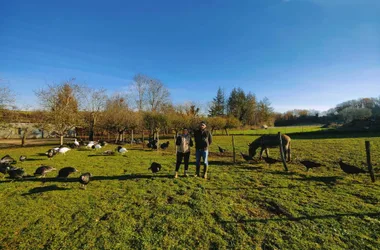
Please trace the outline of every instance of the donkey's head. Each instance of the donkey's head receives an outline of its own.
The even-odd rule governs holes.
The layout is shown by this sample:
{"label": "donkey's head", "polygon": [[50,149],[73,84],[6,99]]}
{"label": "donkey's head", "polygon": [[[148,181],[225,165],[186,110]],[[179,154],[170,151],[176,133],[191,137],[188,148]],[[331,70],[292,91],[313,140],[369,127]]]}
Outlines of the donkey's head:
{"label": "donkey's head", "polygon": [[248,144],[249,148],[249,155],[250,157],[254,157],[256,153],[256,151],[258,147],[253,141],[252,143]]}

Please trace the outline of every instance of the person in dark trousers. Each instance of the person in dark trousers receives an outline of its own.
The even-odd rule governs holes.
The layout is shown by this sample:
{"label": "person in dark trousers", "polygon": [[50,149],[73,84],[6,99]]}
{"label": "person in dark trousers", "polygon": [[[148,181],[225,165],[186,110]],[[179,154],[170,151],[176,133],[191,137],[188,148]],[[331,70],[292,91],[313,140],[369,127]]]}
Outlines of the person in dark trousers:
{"label": "person in dark trousers", "polygon": [[178,172],[183,159],[184,161],[184,168],[185,166],[184,174],[186,178],[189,175],[187,174],[189,161],[190,153],[190,147],[194,146],[193,145],[193,142],[187,128],[184,128],[182,134],[177,137],[176,140],[177,151],[176,158],[176,165],[175,174],[174,178],[178,178]]}
{"label": "person in dark trousers", "polygon": [[203,178],[207,179],[208,161],[208,149],[212,142],[212,136],[210,132],[206,129],[206,125],[205,121],[200,123],[200,128],[194,132],[194,136],[196,151],[196,176],[200,176],[200,166],[201,158],[203,158],[204,170],[203,174]]}

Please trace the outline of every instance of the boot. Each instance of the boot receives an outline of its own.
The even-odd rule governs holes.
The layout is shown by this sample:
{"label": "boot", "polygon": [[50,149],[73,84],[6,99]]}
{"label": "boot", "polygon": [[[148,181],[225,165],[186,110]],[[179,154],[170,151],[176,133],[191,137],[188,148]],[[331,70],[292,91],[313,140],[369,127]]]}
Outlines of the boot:
{"label": "boot", "polygon": [[176,170],[174,178],[178,178],[178,172]]}
{"label": "boot", "polygon": [[196,172],[195,177],[199,177],[200,175],[200,166],[196,166]]}
{"label": "boot", "polygon": [[206,179],[207,179],[207,177],[208,165],[205,165],[204,167],[203,178]]}

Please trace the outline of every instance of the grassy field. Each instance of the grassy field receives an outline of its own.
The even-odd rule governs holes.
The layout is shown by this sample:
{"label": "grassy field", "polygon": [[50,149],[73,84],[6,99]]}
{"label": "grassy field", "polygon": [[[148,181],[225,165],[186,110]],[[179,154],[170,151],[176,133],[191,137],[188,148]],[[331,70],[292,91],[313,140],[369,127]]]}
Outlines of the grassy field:
{"label": "grassy field", "polygon": [[[238,155],[236,164],[232,164],[231,137],[215,136],[210,155],[210,172],[208,180],[195,177],[194,157],[191,158],[190,177],[173,178],[175,157],[173,144],[165,151],[153,151],[136,146],[125,145],[130,151],[124,155],[100,156],[100,152],[109,149],[115,149],[116,145],[109,145],[98,151],[78,150],[69,151],[65,156],[59,155],[51,160],[42,155],[51,146],[37,146],[22,148],[0,149],[0,156],[8,154],[17,159],[22,154],[29,156],[29,162],[17,162],[16,166],[25,168],[29,175],[41,164],[47,164],[58,169],[67,166],[74,166],[82,172],[91,172],[94,178],[85,191],[80,189],[77,180],[79,173],[64,181],[55,180],[56,172],[49,173],[45,179],[30,179],[12,182],[9,178],[0,179],[0,249],[197,249],[380,249],[380,166],[375,167],[377,182],[372,183],[368,175],[348,176],[341,171],[337,163],[340,156],[346,162],[360,166],[365,159],[364,140],[371,140],[373,162],[380,162],[380,137],[372,137],[304,139],[293,139],[292,144],[293,161],[288,165],[290,171],[285,173],[280,163],[269,166],[263,162],[248,164]],[[295,158],[314,160],[326,164],[326,167],[305,171]],[[247,152],[247,144],[257,137],[251,136],[235,136],[238,151]],[[163,164],[163,170],[154,176],[147,170],[152,160]],[[229,149],[224,155],[217,154],[217,145]],[[270,151],[272,157],[279,158],[278,149]]]}
{"label": "grassy field", "polygon": [[[298,126],[276,127],[269,127],[266,129],[256,129],[244,130],[234,129],[229,131],[230,136],[231,135],[256,135],[273,134],[277,134],[278,132],[285,133],[294,133],[313,132],[327,130],[320,127],[323,125],[306,125],[304,126]],[[221,135],[225,134],[225,131],[221,130],[217,130],[214,134]]]}

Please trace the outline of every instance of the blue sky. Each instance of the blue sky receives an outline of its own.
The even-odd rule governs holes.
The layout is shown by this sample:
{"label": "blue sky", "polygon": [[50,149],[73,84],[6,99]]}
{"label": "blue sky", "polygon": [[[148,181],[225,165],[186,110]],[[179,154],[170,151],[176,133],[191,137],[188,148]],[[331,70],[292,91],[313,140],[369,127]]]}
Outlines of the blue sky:
{"label": "blue sky", "polygon": [[234,87],[240,87],[255,94],[260,99],[268,97],[276,111],[282,112],[296,108],[326,110],[343,101],[363,97],[380,97],[380,0],[274,0],[154,1],[26,1],[13,0],[0,2],[0,78],[16,92],[18,106],[23,107],[34,107],[38,104],[33,90],[74,77],[81,82],[97,88],[104,87],[111,93],[127,90],[134,74],[143,73],[162,80],[170,91],[174,104],[192,100],[204,106],[213,99],[219,86],[228,93]]}

